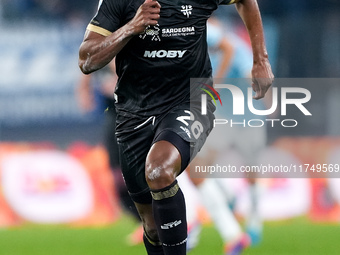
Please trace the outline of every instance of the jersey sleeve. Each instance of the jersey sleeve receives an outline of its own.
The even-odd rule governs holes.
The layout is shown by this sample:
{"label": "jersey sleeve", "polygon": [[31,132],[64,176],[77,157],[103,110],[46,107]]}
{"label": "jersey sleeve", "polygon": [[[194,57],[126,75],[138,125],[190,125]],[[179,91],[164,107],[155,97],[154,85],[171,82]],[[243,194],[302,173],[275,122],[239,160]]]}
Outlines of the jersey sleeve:
{"label": "jersey sleeve", "polygon": [[99,3],[98,10],[96,14],[87,27],[88,30],[98,33],[104,36],[108,36],[115,31],[121,26],[121,18],[124,13],[124,0],[100,0]]}
{"label": "jersey sleeve", "polygon": [[237,0],[218,0],[219,2],[219,4],[224,5],[228,5],[233,4],[237,2]]}

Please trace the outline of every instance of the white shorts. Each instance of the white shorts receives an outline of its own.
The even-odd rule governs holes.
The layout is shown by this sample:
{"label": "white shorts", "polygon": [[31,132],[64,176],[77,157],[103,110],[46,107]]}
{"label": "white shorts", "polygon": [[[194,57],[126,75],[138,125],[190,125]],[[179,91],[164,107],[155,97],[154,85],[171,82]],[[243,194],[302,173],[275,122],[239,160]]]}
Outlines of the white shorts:
{"label": "white shorts", "polygon": [[229,150],[234,149],[242,158],[244,163],[248,165],[254,165],[258,164],[257,160],[260,152],[265,148],[267,140],[266,127],[249,127],[224,125],[218,125],[214,127],[201,151],[199,152],[198,157],[206,157],[212,151],[218,154],[223,153]]}

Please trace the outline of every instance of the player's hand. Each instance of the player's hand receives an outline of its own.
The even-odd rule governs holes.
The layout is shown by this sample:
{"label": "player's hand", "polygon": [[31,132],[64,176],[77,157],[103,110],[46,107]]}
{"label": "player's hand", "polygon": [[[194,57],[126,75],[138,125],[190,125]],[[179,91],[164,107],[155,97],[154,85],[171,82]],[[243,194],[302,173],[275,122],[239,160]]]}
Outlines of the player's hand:
{"label": "player's hand", "polygon": [[274,76],[272,72],[270,63],[269,63],[268,59],[265,59],[265,60],[257,62],[254,63],[252,71],[252,87],[255,93],[254,99],[259,99],[263,98],[268,90],[272,84],[274,80]]}
{"label": "player's hand", "polygon": [[160,17],[160,10],[161,6],[157,1],[153,0],[145,0],[145,1],[138,9],[133,19],[129,22],[132,27],[134,35],[135,34],[139,34],[145,31],[146,27],[150,25],[156,25],[158,24],[158,20]]}

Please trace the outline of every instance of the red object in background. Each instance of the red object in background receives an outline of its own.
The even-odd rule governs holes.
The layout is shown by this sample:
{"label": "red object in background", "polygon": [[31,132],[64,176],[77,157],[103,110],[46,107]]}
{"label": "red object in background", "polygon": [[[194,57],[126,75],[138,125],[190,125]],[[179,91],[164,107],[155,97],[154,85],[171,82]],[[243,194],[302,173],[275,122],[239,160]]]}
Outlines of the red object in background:
{"label": "red object in background", "polygon": [[[73,226],[82,226],[86,225],[97,226],[109,224],[117,220],[120,214],[117,197],[116,198],[113,177],[110,170],[108,160],[108,156],[105,149],[100,146],[90,146],[80,141],[69,146],[67,150],[62,152],[67,154],[75,159],[82,165],[90,179],[93,191],[93,208],[86,216],[69,223]],[[0,143],[0,181],[3,185],[3,172],[1,168],[2,161],[7,157],[11,155],[25,154],[25,153],[42,151],[51,152],[60,152],[56,146],[48,142],[46,143]],[[5,227],[19,225],[27,221],[27,219],[22,218],[10,205],[5,196],[4,197],[3,188],[0,193],[0,227]]]}
{"label": "red object in background", "polygon": [[104,148],[100,146],[91,147],[83,143],[78,142],[70,146],[68,150],[67,150],[69,154],[74,156],[85,166],[92,181],[95,195],[95,204],[92,212],[89,216],[74,223],[74,225],[103,225],[111,223],[118,219],[120,212],[119,202],[115,193],[115,188],[112,174],[110,170],[108,156]]}
{"label": "red object in background", "polygon": [[[340,138],[328,137],[284,137],[277,140],[274,144],[275,146],[285,150],[293,154],[300,159],[303,164],[308,164],[312,165],[319,164],[327,164],[330,152],[335,148],[340,146]],[[311,206],[308,217],[312,220],[318,222],[340,222],[340,206],[333,198],[329,188],[326,173],[309,172],[311,184]]]}

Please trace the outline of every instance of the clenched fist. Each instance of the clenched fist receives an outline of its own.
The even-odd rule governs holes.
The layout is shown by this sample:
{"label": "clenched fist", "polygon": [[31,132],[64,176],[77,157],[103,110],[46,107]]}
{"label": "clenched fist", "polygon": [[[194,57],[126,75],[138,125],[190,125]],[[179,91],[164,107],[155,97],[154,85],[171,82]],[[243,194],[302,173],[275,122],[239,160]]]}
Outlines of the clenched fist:
{"label": "clenched fist", "polygon": [[144,32],[147,26],[152,25],[156,25],[158,24],[158,20],[160,17],[160,10],[161,6],[157,1],[153,0],[145,0],[145,1],[138,9],[134,17],[129,23],[133,32],[134,35]]}

